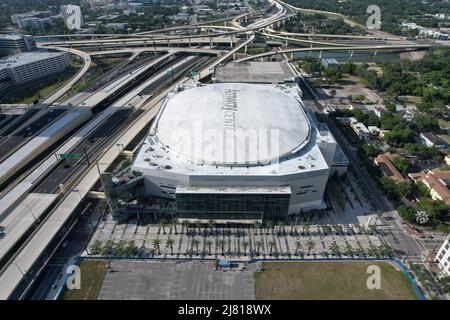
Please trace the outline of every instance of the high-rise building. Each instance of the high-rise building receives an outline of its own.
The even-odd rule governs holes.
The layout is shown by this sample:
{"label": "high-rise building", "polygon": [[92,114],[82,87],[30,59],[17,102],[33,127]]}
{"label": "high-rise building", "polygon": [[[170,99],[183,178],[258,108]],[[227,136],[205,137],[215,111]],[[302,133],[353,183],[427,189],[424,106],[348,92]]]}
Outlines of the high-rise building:
{"label": "high-rise building", "polygon": [[75,5],[64,5],[62,6],[61,7],[61,12],[62,16],[67,28],[71,30],[78,30],[82,28],[84,24],[84,21],[82,13],[80,7]]}

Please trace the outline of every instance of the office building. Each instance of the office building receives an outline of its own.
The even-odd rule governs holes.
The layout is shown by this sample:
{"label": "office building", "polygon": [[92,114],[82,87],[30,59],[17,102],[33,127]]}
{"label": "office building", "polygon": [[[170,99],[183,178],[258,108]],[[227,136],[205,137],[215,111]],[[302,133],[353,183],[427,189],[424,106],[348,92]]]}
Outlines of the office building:
{"label": "office building", "polygon": [[61,12],[62,16],[67,28],[70,30],[79,30],[83,27],[84,23],[83,15],[82,14],[81,9],[79,6],[73,5],[65,5],[61,6]]}

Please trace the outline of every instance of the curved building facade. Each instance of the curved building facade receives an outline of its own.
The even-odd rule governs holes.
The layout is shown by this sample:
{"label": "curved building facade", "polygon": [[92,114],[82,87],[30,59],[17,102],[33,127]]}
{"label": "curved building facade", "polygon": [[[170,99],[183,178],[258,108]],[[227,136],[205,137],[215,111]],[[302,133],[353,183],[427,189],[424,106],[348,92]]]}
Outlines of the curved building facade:
{"label": "curved building facade", "polygon": [[176,210],[181,217],[192,218],[225,219],[254,218],[277,218],[324,206],[323,197],[335,153],[336,143],[330,133],[316,123],[303,105],[299,88],[294,84],[277,85],[238,83],[217,83],[208,85],[198,84],[181,86],[167,96],[139,151],[132,164],[132,170],[139,173],[142,186],[149,197],[164,198],[176,202]]}

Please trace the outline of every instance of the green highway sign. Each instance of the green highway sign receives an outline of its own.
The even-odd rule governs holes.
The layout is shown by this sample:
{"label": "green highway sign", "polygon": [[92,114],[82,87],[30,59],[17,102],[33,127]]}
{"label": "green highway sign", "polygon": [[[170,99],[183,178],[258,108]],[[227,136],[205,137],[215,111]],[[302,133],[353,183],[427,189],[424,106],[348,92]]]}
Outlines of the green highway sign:
{"label": "green highway sign", "polygon": [[171,68],[167,70],[166,73],[168,75],[172,75],[173,73],[173,69]]}
{"label": "green highway sign", "polygon": [[64,159],[75,158],[81,158],[82,156],[81,154],[77,153],[72,154],[68,153],[60,153],[62,154],[57,154],[60,158]]}
{"label": "green highway sign", "polygon": [[194,71],[191,71],[191,76],[194,77],[198,75],[198,72]]}

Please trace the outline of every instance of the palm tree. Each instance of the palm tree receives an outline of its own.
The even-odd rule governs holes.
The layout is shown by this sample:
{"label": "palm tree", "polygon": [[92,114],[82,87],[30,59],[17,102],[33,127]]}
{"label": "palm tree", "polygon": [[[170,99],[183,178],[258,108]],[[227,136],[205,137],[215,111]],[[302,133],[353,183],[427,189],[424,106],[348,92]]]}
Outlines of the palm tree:
{"label": "palm tree", "polygon": [[208,250],[209,254],[213,254],[211,252],[211,247],[213,243],[211,240],[207,240],[206,243],[207,247],[208,245]]}
{"label": "palm tree", "polygon": [[257,250],[257,255],[261,254],[260,253],[260,247],[261,249],[263,245],[262,241],[259,240],[255,242],[255,243]]}
{"label": "palm tree", "polygon": [[310,255],[311,249],[312,251],[315,247],[315,242],[313,240],[309,240],[306,242],[307,250],[308,248],[308,253],[306,254]]}
{"label": "palm tree", "polygon": [[330,246],[329,248],[332,254],[334,255],[338,255],[340,253],[340,249],[338,245],[337,244],[333,242]]}
{"label": "palm tree", "polygon": [[243,240],[241,244],[241,247],[242,245],[244,251],[244,255],[248,254],[246,253],[248,245],[249,245],[249,242],[247,240]]}
{"label": "palm tree", "polygon": [[176,235],[178,234],[176,226],[177,226],[178,223],[179,225],[179,219],[177,218],[173,218],[172,222],[174,229],[174,234]]}
{"label": "palm tree", "polygon": [[294,230],[294,226],[295,226],[294,222],[292,222],[290,230],[290,234],[292,237]]}
{"label": "palm tree", "polygon": [[216,223],[214,220],[210,219],[208,222],[208,226],[210,230],[210,234],[213,234],[213,229]]}
{"label": "palm tree", "polygon": [[166,248],[170,248],[172,256],[173,254],[173,246],[175,242],[174,240],[169,238],[169,239],[166,240]]}
{"label": "palm tree", "polygon": [[276,246],[276,242],[273,240],[272,239],[269,243],[270,249],[270,255],[272,255],[272,251],[275,246]]}
{"label": "palm tree", "polygon": [[278,232],[280,235],[284,232],[284,228],[286,224],[282,221],[280,221],[277,223],[278,227]]}
{"label": "palm tree", "polygon": [[219,240],[218,241],[219,246],[220,244],[221,250],[222,255],[224,255],[225,240],[221,239]]}
{"label": "palm tree", "polygon": [[186,231],[186,233],[188,233],[189,223],[187,220],[183,220],[181,224]]}
{"label": "palm tree", "polygon": [[198,229],[199,234],[201,234],[201,227],[202,225],[200,221],[197,221],[196,224],[196,226]]}
{"label": "palm tree", "polygon": [[273,228],[273,222],[269,220],[269,221],[266,222],[266,233],[269,234],[269,230]]}
{"label": "palm tree", "polygon": [[160,252],[160,248],[161,240],[159,239],[154,239],[152,242],[152,244],[155,250],[156,249],[158,251],[158,255],[162,254]]}
{"label": "palm tree", "polygon": [[196,254],[198,255],[199,250],[199,246],[200,242],[199,240],[194,238],[193,240],[192,238],[192,246],[195,246],[196,248]]}
{"label": "palm tree", "polygon": [[307,221],[303,227],[302,233],[304,234],[308,234],[309,232],[309,224]]}
{"label": "palm tree", "polygon": [[348,243],[346,244],[346,248],[345,252],[347,256],[353,256],[354,252],[352,247],[350,243]]}
{"label": "palm tree", "polygon": [[296,244],[295,254],[298,255],[299,250],[302,248],[301,242],[302,241],[298,240],[297,239]]}
{"label": "palm tree", "polygon": [[255,221],[254,225],[253,226],[254,230],[255,228],[255,232],[257,235],[258,229],[260,229],[262,225],[263,224],[259,221]]}
{"label": "palm tree", "polygon": [[167,224],[167,220],[163,218],[163,219],[160,220],[160,225],[163,230],[163,234],[166,234],[165,227]]}

